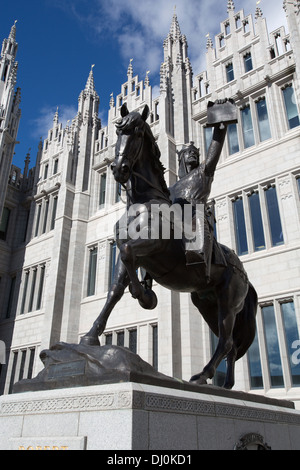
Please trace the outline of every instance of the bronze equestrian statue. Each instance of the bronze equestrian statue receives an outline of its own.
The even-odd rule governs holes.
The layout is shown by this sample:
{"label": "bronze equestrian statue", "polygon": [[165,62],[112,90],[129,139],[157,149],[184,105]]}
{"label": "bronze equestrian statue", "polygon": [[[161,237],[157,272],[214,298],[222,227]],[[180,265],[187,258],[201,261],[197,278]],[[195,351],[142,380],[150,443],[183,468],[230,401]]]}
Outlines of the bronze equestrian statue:
{"label": "bronze equestrian statue", "polygon": [[[164,168],[160,160],[160,151],[149,126],[146,121],[150,110],[146,105],[142,113],[130,112],[124,104],[121,109],[121,117],[116,124],[117,132],[116,155],[111,167],[116,181],[125,187],[127,194],[127,231],[117,226],[117,243],[120,251],[115,272],[114,280],[108,293],[105,305],[89,332],[81,340],[81,344],[100,345],[98,337],[103,333],[110,314],[128,286],[132,295],[145,308],[154,309],[158,301],[151,287],[151,279],[171,290],[190,293],[192,301],[219,340],[216,350],[211,359],[201,372],[190,379],[191,382],[199,385],[207,383],[207,379],[212,379],[218,366],[223,359],[227,357],[227,369],[224,387],[230,389],[234,386],[234,363],[247,352],[255,337],[257,301],[257,294],[249,280],[241,262],[234,251],[218,243],[213,236],[207,204],[214,173],[226,135],[226,127],[220,122],[214,125],[213,137],[206,161],[200,165],[197,149],[191,148],[180,156],[180,178],[173,187],[168,188],[164,178]],[[160,230],[166,222],[170,224],[170,237],[152,236],[151,225],[151,212],[154,207],[166,206],[171,208],[175,205],[184,208],[192,206],[193,225],[196,234],[200,228],[204,234],[202,247],[189,251],[184,232],[180,238],[174,235],[174,222],[160,217]],[[197,221],[197,213],[194,209],[201,204],[205,207],[202,228]],[[135,224],[142,236],[130,236],[130,227]],[[142,283],[137,277],[137,268],[141,268],[146,275]],[[226,105],[222,102],[215,105],[221,107]]]}

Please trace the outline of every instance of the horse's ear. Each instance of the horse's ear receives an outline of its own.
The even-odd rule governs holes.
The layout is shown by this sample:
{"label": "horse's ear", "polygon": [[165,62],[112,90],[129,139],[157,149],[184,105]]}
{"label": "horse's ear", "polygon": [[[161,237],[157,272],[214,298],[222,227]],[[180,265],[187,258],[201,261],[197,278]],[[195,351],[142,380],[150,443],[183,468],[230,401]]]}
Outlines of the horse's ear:
{"label": "horse's ear", "polygon": [[128,104],[124,103],[121,108],[121,115],[123,118],[129,114],[129,109],[128,111],[127,105]]}
{"label": "horse's ear", "polygon": [[142,118],[145,122],[146,121],[149,115],[150,111],[148,105],[145,105],[144,109],[142,113]]}

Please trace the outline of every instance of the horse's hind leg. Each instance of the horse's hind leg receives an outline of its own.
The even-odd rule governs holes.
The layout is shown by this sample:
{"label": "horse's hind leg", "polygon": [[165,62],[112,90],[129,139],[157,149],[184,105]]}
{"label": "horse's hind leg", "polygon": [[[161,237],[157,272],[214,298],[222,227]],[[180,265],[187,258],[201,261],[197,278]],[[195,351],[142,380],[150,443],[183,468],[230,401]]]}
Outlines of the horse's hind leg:
{"label": "horse's hind leg", "polygon": [[236,315],[236,310],[230,307],[228,299],[229,295],[228,291],[221,294],[218,299],[218,315],[219,319],[218,323],[219,335],[219,341],[216,350],[211,359],[200,374],[195,375],[191,378],[191,382],[194,382],[198,384],[203,384],[207,383],[207,379],[212,379],[214,376],[217,368],[220,363],[230,352],[233,346],[233,331]]}
{"label": "horse's hind leg", "polygon": [[237,354],[237,349],[235,345],[233,345],[231,350],[227,356],[227,368],[225,381],[223,387],[227,389],[231,389],[234,385],[235,381],[235,365]]}
{"label": "horse's hind leg", "polygon": [[114,279],[112,284],[108,293],[106,302],[100,314],[94,323],[91,329],[86,335],[82,337],[80,343],[92,346],[100,345],[98,337],[102,334],[105,329],[106,324],[110,314],[114,307],[117,303],[122,297],[126,288],[129,283],[129,277],[126,269],[119,256],[116,268]]}

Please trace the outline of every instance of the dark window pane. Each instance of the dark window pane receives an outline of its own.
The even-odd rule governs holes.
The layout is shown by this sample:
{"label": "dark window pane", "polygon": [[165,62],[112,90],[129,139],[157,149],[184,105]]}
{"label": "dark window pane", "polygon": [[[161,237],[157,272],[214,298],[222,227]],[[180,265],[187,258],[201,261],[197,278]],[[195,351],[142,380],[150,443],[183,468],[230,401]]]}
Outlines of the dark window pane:
{"label": "dark window pane", "polygon": [[265,249],[265,241],[263,227],[259,195],[258,193],[254,193],[249,196],[249,202],[251,218],[254,247],[255,251],[259,251]]}
{"label": "dark window pane", "polygon": [[262,312],[264,325],[264,329],[266,341],[267,352],[271,386],[274,387],[280,387],[284,386],[281,358],[280,355],[279,342],[278,338],[275,318],[275,314],[273,305],[262,307]]}
{"label": "dark window pane", "polygon": [[137,330],[135,329],[131,330],[129,330],[129,347],[130,351],[131,351],[136,354],[137,350]]}
{"label": "dark window pane", "polygon": [[300,125],[296,102],[294,90],[292,86],[289,86],[284,89],[283,90],[284,99],[286,111],[289,127],[291,129]]}
{"label": "dark window pane", "polygon": [[251,389],[256,389],[263,388],[263,379],[262,374],[261,361],[259,348],[257,333],[254,340],[248,351],[248,360],[250,376],[250,381]]}
{"label": "dark window pane", "polygon": [[100,183],[100,197],[99,202],[100,208],[104,206],[105,202],[106,190],[106,173],[102,173],[104,174],[101,174]]}
{"label": "dark window pane", "polygon": [[109,278],[110,286],[112,285],[114,278],[116,263],[116,252],[117,248],[116,243],[113,243],[111,246],[110,259],[110,276]]}
{"label": "dark window pane", "polygon": [[120,346],[124,346],[124,331],[119,331],[121,332],[117,332],[117,345]]}
{"label": "dark window pane", "polygon": [[259,129],[260,139],[261,142],[267,140],[271,138],[271,134],[268,114],[266,102],[265,98],[260,100],[256,103],[257,110],[258,124]]}
{"label": "dark window pane", "polygon": [[229,124],[227,130],[228,139],[229,149],[229,155],[239,152],[239,145],[237,129],[237,125],[235,124]]}
{"label": "dark window pane", "polygon": [[271,234],[272,246],[276,246],[280,245],[284,243],[284,241],[281,222],[278,203],[276,189],[275,187],[271,187],[266,190],[266,197],[268,213],[269,218],[270,230]]}
{"label": "dark window pane", "polygon": [[248,248],[245,222],[243,202],[242,199],[238,199],[233,202],[235,229],[237,249],[238,255],[243,255],[248,253]]}
{"label": "dark window pane", "polygon": [[158,370],[158,327],[157,325],[153,325],[152,328],[152,365],[154,369]]}
{"label": "dark window pane", "polygon": [[0,225],[0,240],[6,240],[8,227],[10,215],[11,210],[6,207],[3,208],[3,210]]}
{"label": "dark window pane", "polygon": [[246,106],[246,107],[242,109],[241,114],[242,112],[242,123],[244,142],[244,147],[247,148],[253,146],[255,142],[254,140],[254,136],[252,118],[251,113],[250,106]]}
{"label": "dark window pane", "polygon": [[245,55],[244,58],[245,72],[248,72],[252,70],[253,68],[251,53],[249,53]]}
{"label": "dark window pane", "polygon": [[281,304],[281,309],[284,327],[286,340],[286,345],[289,357],[289,362],[291,373],[292,384],[298,386],[300,385],[300,364],[298,360],[293,355],[295,352],[295,342],[299,341],[299,333],[296,318],[294,305],[293,301]]}
{"label": "dark window pane", "polygon": [[97,261],[97,256],[98,252],[97,248],[94,248],[94,249],[90,251],[89,270],[88,279],[88,283],[87,296],[91,296],[95,294],[96,277]]}
{"label": "dark window pane", "polygon": [[233,80],[234,80],[234,75],[233,64],[228,64],[226,67],[227,82],[229,82]]}

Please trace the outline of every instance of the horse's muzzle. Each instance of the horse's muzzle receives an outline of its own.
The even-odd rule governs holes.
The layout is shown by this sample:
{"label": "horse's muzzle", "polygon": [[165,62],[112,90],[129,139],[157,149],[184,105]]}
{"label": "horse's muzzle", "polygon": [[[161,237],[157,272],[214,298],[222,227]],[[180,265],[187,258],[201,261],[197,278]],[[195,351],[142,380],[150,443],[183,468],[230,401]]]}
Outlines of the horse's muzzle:
{"label": "horse's muzzle", "polygon": [[120,183],[125,183],[128,181],[130,174],[130,169],[128,165],[124,163],[120,166],[113,162],[111,165],[111,167],[115,180]]}

